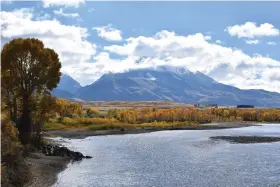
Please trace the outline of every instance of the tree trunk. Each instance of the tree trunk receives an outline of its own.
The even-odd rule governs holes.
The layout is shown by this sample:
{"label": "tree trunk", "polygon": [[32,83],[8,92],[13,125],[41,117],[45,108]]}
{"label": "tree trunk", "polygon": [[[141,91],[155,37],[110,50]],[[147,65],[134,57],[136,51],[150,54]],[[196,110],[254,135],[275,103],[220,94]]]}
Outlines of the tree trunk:
{"label": "tree trunk", "polygon": [[13,112],[12,120],[16,125],[17,126],[18,126],[17,111],[17,104],[15,95],[13,95],[13,104],[12,102],[13,110],[12,108]]}
{"label": "tree trunk", "polygon": [[21,141],[23,144],[27,144],[30,143],[31,137],[31,121],[29,105],[29,98],[27,97],[23,97],[22,114],[20,120],[18,130],[19,128],[19,137]]}

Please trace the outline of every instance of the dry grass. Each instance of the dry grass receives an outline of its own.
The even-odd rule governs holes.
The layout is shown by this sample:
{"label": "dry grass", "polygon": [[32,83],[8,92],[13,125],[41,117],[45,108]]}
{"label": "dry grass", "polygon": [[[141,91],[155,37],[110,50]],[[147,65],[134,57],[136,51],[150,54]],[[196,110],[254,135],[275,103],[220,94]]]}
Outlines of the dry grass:
{"label": "dry grass", "polygon": [[153,128],[161,128],[172,127],[193,126],[197,126],[200,124],[193,122],[154,122],[148,123],[132,124],[122,123],[119,121],[113,118],[112,119],[106,118],[73,118],[75,119],[68,118],[64,118],[59,122],[51,122],[47,123],[44,127],[44,130],[63,130],[78,129],[99,130],[120,129],[125,129],[146,128],[146,127]]}

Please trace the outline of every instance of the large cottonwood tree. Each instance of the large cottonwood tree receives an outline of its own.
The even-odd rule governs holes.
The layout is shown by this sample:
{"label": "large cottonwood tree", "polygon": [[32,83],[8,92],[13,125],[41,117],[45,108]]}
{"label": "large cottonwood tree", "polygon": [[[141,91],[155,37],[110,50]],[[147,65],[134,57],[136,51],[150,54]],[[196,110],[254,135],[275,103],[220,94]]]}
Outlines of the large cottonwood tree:
{"label": "large cottonwood tree", "polygon": [[3,47],[1,54],[1,87],[3,100],[5,99],[8,110],[10,111],[11,119],[16,123],[19,130],[19,137],[23,144],[29,143],[31,136],[31,130],[32,120],[31,116],[33,107],[30,105],[32,105],[35,94],[46,93],[56,87],[60,80],[61,72],[60,73],[61,64],[58,55],[53,49],[45,48],[43,42],[34,38],[26,38],[28,39],[19,38],[12,40]]}

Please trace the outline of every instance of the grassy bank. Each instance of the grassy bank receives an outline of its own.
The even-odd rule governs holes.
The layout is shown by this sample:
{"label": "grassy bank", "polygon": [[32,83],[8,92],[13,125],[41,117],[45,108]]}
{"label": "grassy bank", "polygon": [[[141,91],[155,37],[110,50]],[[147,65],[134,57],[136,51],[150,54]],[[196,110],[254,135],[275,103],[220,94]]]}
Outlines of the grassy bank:
{"label": "grassy bank", "polygon": [[93,130],[100,130],[121,129],[130,129],[151,127],[158,128],[174,127],[189,126],[197,126],[200,124],[196,122],[161,122],[139,123],[131,124],[127,123],[123,123],[113,118],[63,118],[61,119],[55,119],[45,124],[44,129],[45,131],[52,130],[70,130],[74,129]]}

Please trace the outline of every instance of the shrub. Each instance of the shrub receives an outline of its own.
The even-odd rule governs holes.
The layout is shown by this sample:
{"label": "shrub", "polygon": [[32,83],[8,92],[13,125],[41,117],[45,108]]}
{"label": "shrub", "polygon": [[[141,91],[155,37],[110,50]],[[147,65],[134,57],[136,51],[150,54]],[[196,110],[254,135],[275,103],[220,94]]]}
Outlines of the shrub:
{"label": "shrub", "polygon": [[91,107],[86,110],[87,117],[92,117],[90,118],[97,117],[98,117],[100,113],[100,111],[98,109]]}
{"label": "shrub", "polygon": [[74,125],[76,123],[75,119],[73,119],[69,117],[64,117],[61,122],[64,124],[70,125]]}
{"label": "shrub", "polygon": [[117,109],[109,109],[106,115],[107,118],[117,118]]}
{"label": "shrub", "polygon": [[28,181],[30,172],[27,165],[24,160],[22,154],[23,156],[23,147],[20,143],[18,139],[18,132],[14,124],[8,120],[6,118],[5,120],[1,120],[1,186],[5,186],[9,187],[16,186],[24,186],[24,184]]}

